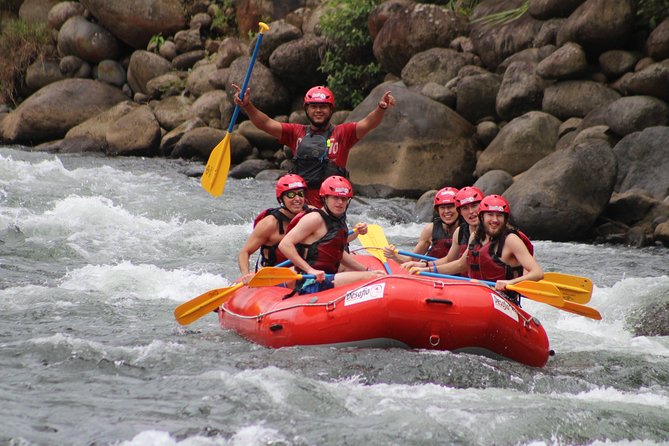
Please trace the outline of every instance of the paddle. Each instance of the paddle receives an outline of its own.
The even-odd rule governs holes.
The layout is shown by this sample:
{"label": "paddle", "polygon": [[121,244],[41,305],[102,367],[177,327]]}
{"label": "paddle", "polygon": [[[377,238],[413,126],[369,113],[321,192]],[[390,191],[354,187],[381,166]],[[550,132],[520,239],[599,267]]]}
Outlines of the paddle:
{"label": "paddle", "polygon": [[552,283],[560,289],[565,299],[580,304],[584,304],[589,302],[591,298],[593,289],[593,284],[591,280],[587,278],[554,272],[545,272],[542,282]]}
{"label": "paddle", "polygon": [[[297,273],[289,268],[281,267],[267,267],[258,271],[254,277],[249,281],[248,286],[251,287],[263,287],[276,285],[293,280],[308,279],[314,279],[315,275],[303,274]],[[326,278],[333,278],[335,274],[326,274]]]}
{"label": "paddle", "polygon": [[[201,179],[201,184],[204,189],[212,195],[216,197],[220,196],[223,192],[227,178],[231,162],[230,147],[230,136],[237,119],[239,112],[239,106],[236,105],[225,136],[221,142],[215,146],[210,155]],[[260,29],[254,50],[249,64],[239,96],[241,100],[246,91],[263,36],[263,33],[269,29],[268,25],[262,22],[259,22]]]}
{"label": "paddle", "polygon": [[[198,319],[208,313],[213,311],[228,300],[232,293],[244,285],[240,282],[229,287],[214,289],[207,292],[180,305],[174,311],[175,319],[182,325],[187,325]],[[286,260],[277,265],[278,267],[290,265],[291,261]]]}
{"label": "paddle", "polygon": [[367,225],[367,234],[359,234],[358,238],[361,242],[362,246],[369,250],[371,254],[382,262],[387,274],[392,274],[392,272],[385,256],[383,253],[382,248],[388,245],[388,243],[382,228],[378,225],[374,224]]}
{"label": "paddle", "polygon": [[[565,302],[558,288],[551,284],[525,280],[513,285],[508,285],[507,289],[517,292],[528,298],[539,302],[546,303],[559,308],[563,307]],[[419,274],[423,276],[461,280],[486,284],[495,287],[495,282],[485,281],[458,276],[434,273],[420,272]]]}
{"label": "paddle", "polygon": [[602,317],[598,310],[592,307],[565,300],[563,307],[559,307],[559,309],[596,320],[601,320]]}
{"label": "paddle", "polygon": [[213,311],[228,300],[232,293],[243,286],[244,284],[241,282],[229,287],[211,290],[178,306],[174,311],[175,318],[180,325],[187,325],[207,314]]}
{"label": "paddle", "polygon": [[[543,279],[539,282],[553,284],[561,291],[564,299],[579,304],[584,304],[590,301],[593,287],[591,280],[584,277],[574,276],[561,273],[550,272],[546,272]],[[401,250],[397,250],[398,254],[430,261],[438,259],[433,257]]]}

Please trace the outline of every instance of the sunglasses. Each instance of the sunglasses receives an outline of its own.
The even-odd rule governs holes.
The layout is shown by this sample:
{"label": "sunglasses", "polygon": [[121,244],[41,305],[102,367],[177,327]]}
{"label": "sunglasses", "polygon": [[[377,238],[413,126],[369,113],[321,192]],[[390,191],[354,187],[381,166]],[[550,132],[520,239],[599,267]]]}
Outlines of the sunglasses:
{"label": "sunglasses", "polygon": [[285,193],[285,195],[288,199],[292,199],[296,197],[294,196],[298,196],[304,198],[305,194],[306,193],[302,190],[297,190],[299,191],[289,191]]}

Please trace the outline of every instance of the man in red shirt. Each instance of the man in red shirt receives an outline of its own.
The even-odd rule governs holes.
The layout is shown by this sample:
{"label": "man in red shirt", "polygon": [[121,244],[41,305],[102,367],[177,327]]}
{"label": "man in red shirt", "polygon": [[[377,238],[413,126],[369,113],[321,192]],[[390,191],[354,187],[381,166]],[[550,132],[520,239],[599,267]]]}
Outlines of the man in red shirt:
{"label": "man in red shirt", "polygon": [[250,100],[250,88],[245,92],[243,100],[239,100],[240,87],[232,83],[236,91],[234,99],[235,104],[241,107],[255,126],[276,138],[282,144],[291,148],[295,164],[293,172],[303,177],[307,183],[307,204],[321,208],[322,204],[319,195],[320,186],[324,179],[334,175],[347,177],[346,164],[351,147],[382,122],[386,109],[395,105],[395,99],[389,90],[379,99],[378,106],[360,121],[345,123],[335,126],[330,121],[334,112],[335,100],[333,93],[325,86],[316,86],[307,91],[304,100],[305,113],[311,124],[306,126],[299,124],[281,123],[271,118],[256,108]]}

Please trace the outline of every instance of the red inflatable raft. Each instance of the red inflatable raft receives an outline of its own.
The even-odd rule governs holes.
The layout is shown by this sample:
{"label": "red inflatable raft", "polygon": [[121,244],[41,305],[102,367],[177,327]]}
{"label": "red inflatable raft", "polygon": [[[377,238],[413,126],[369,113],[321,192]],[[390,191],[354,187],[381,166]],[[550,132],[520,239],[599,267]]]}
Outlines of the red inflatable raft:
{"label": "red inflatable raft", "polygon": [[[403,347],[473,353],[496,358],[508,358],[530,366],[541,367],[546,364],[549,354],[549,343],[545,330],[538,320],[499,295],[495,290],[485,285],[459,280],[429,278],[406,274],[397,263],[389,261],[393,274],[308,295],[297,295],[283,299],[291,291],[284,287],[241,288],[218,310],[221,327],[232,330],[255,343],[272,348],[300,345],[325,345],[375,347]],[[375,268],[381,268],[381,263],[373,256],[356,256],[360,262]]]}

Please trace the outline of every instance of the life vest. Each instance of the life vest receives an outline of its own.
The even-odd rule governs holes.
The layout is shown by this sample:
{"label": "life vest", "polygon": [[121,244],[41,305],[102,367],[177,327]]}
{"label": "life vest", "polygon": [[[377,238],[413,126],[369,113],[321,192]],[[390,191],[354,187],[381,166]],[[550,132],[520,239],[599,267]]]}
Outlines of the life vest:
{"label": "life vest", "polygon": [[458,254],[458,258],[462,256],[467,249],[469,244],[469,239],[471,234],[469,224],[464,221],[459,227],[460,229],[458,238],[459,250]]}
{"label": "life vest", "polygon": [[469,278],[489,281],[508,280],[520,277],[523,273],[523,267],[520,265],[514,267],[509,265],[502,261],[501,257],[505,241],[508,235],[512,233],[517,235],[523,242],[532,256],[534,253],[534,248],[528,237],[520,231],[515,229],[507,228],[499,238],[490,241],[484,245],[476,240],[469,246],[469,250],[467,255],[468,273]]}
{"label": "life vest", "polygon": [[348,171],[344,168],[337,166],[328,156],[331,143],[331,136],[336,126],[330,125],[325,135],[321,134],[314,134],[310,126],[306,126],[306,132],[304,137],[297,146],[294,160],[294,167],[290,172],[300,175],[305,181],[310,189],[318,189],[325,178],[334,175],[349,177]]}
{"label": "life vest", "polygon": [[326,234],[320,239],[310,244],[297,244],[296,248],[301,257],[307,261],[313,268],[324,271],[328,274],[335,274],[338,270],[343,254],[347,247],[348,243],[348,229],[345,218],[337,218],[332,216],[322,209],[309,209],[302,212],[292,219],[286,231],[288,232],[293,229],[302,218],[307,214],[311,212],[318,212],[326,224],[327,230]]}
{"label": "life vest", "polygon": [[[261,245],[260,250],[260,264],[263,266],[274,266],[286,259],[278,248],[278,243],[273,245]],[[292,219],[281,212],[280,211],[281,208],[268,208],[261,212],[254,220],[253,227],[255,228],[258,223],[267,216],[273,216],[277,221],[279,234],[283,235],[286,231],[286,226]]]}
{"label": "life vest", "polygon": [[442,220],[439,218],[434,218],[431,239],[431,244],[426,254],[429,256],[437,258],[444,258],[448,253],[453,241],[453,233],[447,233],[443,228]]}

